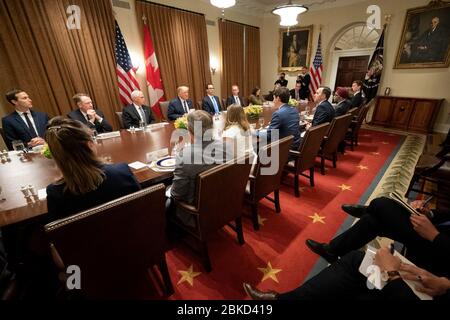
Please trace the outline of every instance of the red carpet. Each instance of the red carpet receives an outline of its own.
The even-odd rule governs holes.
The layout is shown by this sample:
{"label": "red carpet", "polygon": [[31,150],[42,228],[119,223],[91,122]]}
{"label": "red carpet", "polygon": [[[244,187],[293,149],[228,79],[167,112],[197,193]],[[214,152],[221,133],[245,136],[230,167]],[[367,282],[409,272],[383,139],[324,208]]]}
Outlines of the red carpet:
{"label": "red carpet", "polygon": [[[276,214],[272,203],[264,199],[259,205],[260,215],[264,224],[258,232],[253,230],[250,219],[244,219],[244,233],[246,245],[238,246],[234,231],[225,227],[208,242],[213,271],[209,274],[205,273],[197,257],[185,246],[180,246],[168,252],[167,256],[170,274],[176,292],[170,299],[246,299],[242,286],[242,282],[248,282],[262,289],[271,289],[283,292],[295,288],[302,283],[318,259],[305,245],[305,239],[310,238],[320,241],[327,241],[331,239],[348,216],[340,208],[342,203],[357,203],[376,177],[398,145],[403,141],[401,136],[376,131],[360,130],[360,144],[353,152],[348,150],[345,155],[339,155],[337,169],[333,169],[331,163],[327,161],[327,171],[325,176],[321,176],[317,167],[316,172],[316,185],[313,189],[306,178],[301,178],[302,191],[300,198],[295,198],[293,188],[284,185],[280,193],[282,213]],[[293,178],[287,177],[286,182],[291,183]],[[315,215],[320,218],[313,221]],[[193,265],[192,272],[188,269]]]}

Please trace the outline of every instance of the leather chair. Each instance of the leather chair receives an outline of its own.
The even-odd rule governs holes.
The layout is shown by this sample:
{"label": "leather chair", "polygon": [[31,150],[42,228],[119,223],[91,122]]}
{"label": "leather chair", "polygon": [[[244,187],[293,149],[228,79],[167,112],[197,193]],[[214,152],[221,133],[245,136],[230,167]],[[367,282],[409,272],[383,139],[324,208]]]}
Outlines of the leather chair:
{"label": "leather chair", "polygon": [[244,107],[245,107],[249,105],[249,99],[246,97],[242,97],[243,102],[242,100],[243,106]]}
{"label": "leather chair", "polygon": [[222,98],[221,100],[222,104],[222,111],[226,111],[227,110],[227,106],[226,103],[227,99],[226,98]]}
{"label": "leather chair", "polygon": [[1,137],[3,140],[6,146],[6,137],[4,131],[2,127],[0,127],[0,133]]}
{"label": "leather chair", "polygon": [[355,119],[359,113],[359,108],[357,107],[355,107],[349,110],[348,111],[347,113],[351,114]]}
{"label": "leather chair", "polygon": [[359,131],[363,122],[364,121],[369,110],[374,102],[375,99],[372,99],[371,102],[363,106],[359,112],[359,113],[356,120],[353,120],[346,134],[345,140],[349,143],[350,143],[351,150],[354,151],[354,146],[359,144],[358,143],[358,139]]}
{"label": "leather chair", "polygon": [[122,118],[122,112],[115,112],[120,126],[120,129],[127,129],[124,126]]}
{"label": "leather chair", "polygon": [[168,118],[168,107],[170,102],[168,101],[164,101],[159,103],[160,107],[161,114],[163,118],[162,120],[167,121],[165,122],[171,121]]}
{"label": "leather chair", "polygon": [[[286,172],[294,174],[294,188],[296,197],[300,197],[299,182],[299,175],[309,178],[311,187],[314,187],[314,169],[316,156],[319,151],[324,137],[328,131],[331,123],[326,123],[309,128],[304,135],[302,142],[298,150],[290,150],[290,155],[296,158],[288,162],[284,168]],[[303,172],[309,169],[309,176],[303,173]]]}
{"label": "leather chair", "polygon": [[[281,212],[279,197],[279,191],[281,183],[281,177],[283,169],[287,162],[289,154],[289,150],[293,140],[293,136],[289,136],[271,143],[264,146],[259,149],[257,161],[251,175],[250,175],[245,194],[245,200],[251,207],[251,215],[254,229],[259,231],[258,210],[258,203],[262,198],[266,198],[275,204],[275,208],[277,213]],[[270,159],[272,152],[278,152],[278,163],[270,161],[266,164],[264,160]],[[277,165],[275,173],[269,175],[262,172],[268,170],[272,165]],[[272,191],[274,194],[274,198],[267,197]]]}
{"label": "leather chair", "polygon": [[50,244],[52,255],[57,266],[65,276],[67,266],[76,265],[81,269],[81,293],[84,298],[93,299],[112,299],[147,298],[150,288],[149,267],[160,285],[161,281],[152,267],[157,265],[161,274],[166,294],[170,295],[174,292],[167,267],[165,255],[167,244],[165,229],[166,218],[165,213],[165,188],[163,184],[159,184],[74,215],[47,224],[45,228]]}
{"label": "leather chair", "polygon": [[[176,214],[171,214],[169,218],[176,226],[188,232],[196,241],[198,245],[197,252],[201,255],[206,273],[212,270],[211,263],[208,252],[207,241],[211,235],[228,224],[237,234],[238,242],[242,245],[245,243],[243,234],[242,223],[242,210],[244,194],[246,185],[252,164],[251,159],[251,154],[243,158],[237,164],[235,159],[202,172],[197,176],[196,187],[196,194],[194,203],[190,204],[174,199],[174,203],[176,208]],[[179,217],[179,213],[193,217],[194,225],[190,226],[181,221]],[[216,190],[218,185],[223,185],[228,186],[220,192],[211,192],[211,190]],[[228,223],[234,220],[236,224],[233,226]]]}
{"label": "leather chair", "polygon": [[334,169],[336,167],[337,157],[337,153],[339,145],[344,139],[352,120],[352,115],[347,113],[347,114],[334,118],[330,126],[329,130],[327,134],[324,138],[318,155],[320,156],[321,160],[321,174],[325,176],[325,159],[332,160]]}
{"label": "leather chair", "polygon": [[195,109],[198,110],[203,110],[202,104],[202,100],[198,100],[196,103]]}

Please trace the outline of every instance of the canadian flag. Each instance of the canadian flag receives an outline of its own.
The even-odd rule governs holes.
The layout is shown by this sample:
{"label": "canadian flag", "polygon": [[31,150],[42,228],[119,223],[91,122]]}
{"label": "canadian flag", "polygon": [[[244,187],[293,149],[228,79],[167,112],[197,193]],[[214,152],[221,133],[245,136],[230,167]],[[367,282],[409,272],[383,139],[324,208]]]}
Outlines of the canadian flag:
{"label": "canadian flag", "polygon": [[162,117],[159,105],[159,101],[165,101],[163,84],[161,79],[160,72],[155,52],[151,38],[149,30],[146,23],[144,21],[144,49],[147,79],[147,84],[150,102],[151,107],[153,112],[160,118]]}

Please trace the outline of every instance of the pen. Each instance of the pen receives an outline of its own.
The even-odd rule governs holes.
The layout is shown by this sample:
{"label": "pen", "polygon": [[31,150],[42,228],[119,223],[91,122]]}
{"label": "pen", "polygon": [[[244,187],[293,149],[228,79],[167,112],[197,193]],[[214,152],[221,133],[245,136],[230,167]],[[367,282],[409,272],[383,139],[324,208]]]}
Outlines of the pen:
{"label": "pen", "polygon": [[421,207],[424,208],[433,198],[433,196],[431,196],[428,198],[423,202]]}

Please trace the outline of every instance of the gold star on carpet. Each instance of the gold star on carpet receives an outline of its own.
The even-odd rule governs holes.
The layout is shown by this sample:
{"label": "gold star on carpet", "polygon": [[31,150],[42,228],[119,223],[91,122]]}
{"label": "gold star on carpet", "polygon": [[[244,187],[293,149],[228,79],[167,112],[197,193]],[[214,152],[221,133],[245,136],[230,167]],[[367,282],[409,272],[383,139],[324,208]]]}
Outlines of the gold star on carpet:
{"label": "gold star on carpet", "polygon": [[341,185],[337,187],[341,188],[341,191],[351,190],[352,187],[344,184]]}
{"label": "gold star on carpet", "polygon": [[387,145],[390,143],[386,141],[383,141],[382,144]]}
{"label": "gold star on carpet", "polygon": [[372,152],[371,154],[377,156],[381,154],[378,152]]}
{"label": "gold star on carpet", "polygon": [[178,285],[184,282],[188,282],[192,287],[194,278],[200,275],[202,273],[200,272],[194,272],[193,269],[193,265],[190,265],[189,269],[187,270],[178,270],[178,271],[182,276],[180,280],[178,281],[177,285]]}
{"label": "gold star on carpet", "polygon": [[263,273],[263,277],[261,281],[262,282],[270,278],[276,282],[278,283],[278,280],[276,274],[282,271],[282,269],[278,269],[272,268],[270,261],[269,261],[266,268],[259,268],[257,269]]}
{"label": "gold star on carpet", "polygon": [[299,187],[299,191],[302,192],[304,192],[306,189],[306,187]]}
{"label": "gold star on carpet", "polygon": [[308,217],[312,219],[313,224],[319,222],[323,224],[325,224],[325,223],[324,219],[327,217],[321,216],[320,216],[316,213],[315,212],[313,216],[310,216]]}
{"label": "gold star on carpet", "polygon": [[265,218],[262,218],[259,214],[258,216],[258,224],[262,226],[264,226],[264,221],[268,220]]}
{"label": "gold star on carpet", "polygon": [[356,166],[361,170],[368,170],[368,167],[363,165],[358,165],[360,166]]}

